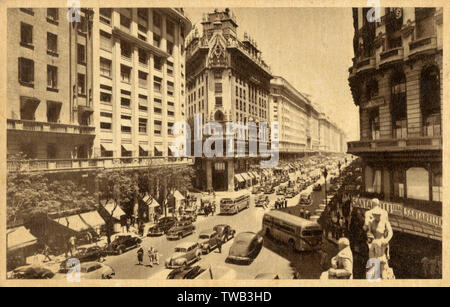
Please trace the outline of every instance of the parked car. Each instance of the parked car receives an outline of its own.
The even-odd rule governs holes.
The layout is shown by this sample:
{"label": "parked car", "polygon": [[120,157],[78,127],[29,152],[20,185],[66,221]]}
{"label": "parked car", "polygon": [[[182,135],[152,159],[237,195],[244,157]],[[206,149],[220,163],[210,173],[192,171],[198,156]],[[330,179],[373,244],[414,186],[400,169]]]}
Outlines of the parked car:
{"label": "parked car", "polygon": [[[84,248],[85,247],[78,248],[76,254],[69,258],[75,258],[81,263],[85,262],[100,261],[105,257],[106,257],[107,253],[105,249],[99,246],[90,246],[92,247]],[[59,272],[62,273],[67,273],[68,270],[67,265],[68,258],[62,262],[61,261]]]}
{"label": "parked car", "polygon": [[[81,280],[90,279],[111,279],[115,277],[115,272],[113,268],[103,263],[93,261],[91,262],[85,262],[80,264],[79,272]],[[66,279],[68,275],[64,274],[57,274],[54,279]],[[73,275],[74,277],[77,275]]]}
{"label": "parked car", "polygon": [[285,189],[285,193],[284,194],[286,198],[291,198],[295,197],[297,193],[296,192],[294,188],[293,187],[289,187]]}
{"label": "parked car", "polygon": [[177,268],[173,270],[168,274],[167,279],[194,279],[199,275],[205,271],[205,268],[203,268],[198,265],[194,266],[188,266]]}
{"label": "parked car", "polygon": [[236,232],[230,225],[224,224],[218,224],[213,227],[214,231],[216,231],[218,235],[219,239],[220,237],[223,243],[226,242],[232,238],[234,238]]}
{"label": "parked car", "polygon": [[273,186],[271,185],[266,185],[264,188],[264,194],[271,194],[275,192],[275,190]]}
{"label": "parked car", "polygon": [[166,234],[167,239],[181,239],[184,237],[194,233],[195,229],[195,226],[189,221],[183,221],[185,222],[180,222],[176,223],[173,227],[168,230]]}
{"label": "parked car", "polygon": [[176,217],[162,217],[155,225],[149,228],[147,236],[160,236],[165,234],[168,230],[174,226],[177,222],[178,221]]}
{"label": "parked car", "polygon": [[200,260],[202,252],[198,243],[196,242],[184,242],[175,247],[175,252],[171,256],[167,258],[165,264],[166,268],[177,268],[186,266],[196,261]]}
{"label": "parked car", "polygon": [[278,188],[276,192],[276,195],[284,195],[286,188],[287,187],[281,186],[279,187]]}
{"label": "parked car", "polygon": [[107,254],[121,254],[125,252],[134,248],[138,247],[142,241],[140,238],[133,234],[120,234],[116,236],[116,237],[111,243],[107,249]]}
{"label": "parked car", "polygon": [[304,206],[308,206],[312,204],[312,199],[310,195],[305,194],[301,194],[299,200],[298,205]]}
{"label": "parked car", "polygon": [[257,256],[262,247],[263,243],[263,237],[259,234],[252,232],[244,232],[237,234],[229,251],[229,254],[225,261],[241,261],[249,263]]}
{"label": "parked car", "polygon": [[257,206],[268,207],[270,203],[269,201],[269,197],[266,195],[259,195],[255,197],[255,206]]}
{"label": "parked car", "polygon": [[49,279],[53,278],[55,274],[49,269],[42,266],[36,265],[24,265],[26,266],[21,266],[14,269],[11,275],[12,280],[13,279]]}
{"label": "parked car", "polygon": [[203,253],[209,254],[210,252],[218,246],[218,241],[221,240],[218,235],[216,231],[213,229],[207,229],[209,230],[204,230],[200,232],[198,241],[201,249]]}

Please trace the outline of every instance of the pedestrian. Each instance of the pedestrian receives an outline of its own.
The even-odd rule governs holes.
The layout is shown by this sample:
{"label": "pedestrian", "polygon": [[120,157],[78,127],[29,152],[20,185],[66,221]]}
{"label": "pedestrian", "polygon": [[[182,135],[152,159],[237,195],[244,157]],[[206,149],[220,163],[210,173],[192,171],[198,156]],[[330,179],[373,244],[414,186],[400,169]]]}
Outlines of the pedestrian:
{"label": "pedestrian", "polygon": [[217,244],[218,252],[221,253],[222,253],[222,239],[218,238],[217,240]]}
{"label": "pedestrian", "polygon": [[50,250],[47,244],[44,244],[43,252],[44,258],[45,256],[44,261],[48,259],[48,261],[49,261],[53,260],[50,257]]}
{"label": "pedestrian", "polygon": [[72,257],[74,253],[76,248],[76,243],[74,235],[73,237],[72,235],[69,239],[68,243],[69,251],[71,255]]}
{"label": "pedestrian", "polygon": [[149,265],[147,266],[153,267],[154,257],[153,247],[151,246],[150,246],[147,253],[148,253],[149,261]]}
{"label": "pedestrian", "polygon": [[284,208],[287,208],[287,199],[284,199]]}
{"label": "pedestrian", "polygon": [[138,264],[138,265],[142,265],[143,261],[143,259],[144,251],[142,247],[140,247],[137,252]]}
{"label": "pedestrian", "polygon": [[157,265],[159,265],[160,255],[157,249],[155,247],[153,250],[153,258],[154,262],[153,263]]}

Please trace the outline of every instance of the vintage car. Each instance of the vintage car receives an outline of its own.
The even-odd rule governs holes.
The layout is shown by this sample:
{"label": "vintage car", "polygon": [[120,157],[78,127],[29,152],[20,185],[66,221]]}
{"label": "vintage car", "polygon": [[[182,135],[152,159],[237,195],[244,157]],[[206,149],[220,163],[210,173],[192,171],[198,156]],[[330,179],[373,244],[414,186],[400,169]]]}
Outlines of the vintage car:
{"label": "vintage car", "polygon": [[292,198],[296,196],[297,194],[294,188],[293,187],[289,187],[285,189],[285,193],[284,194],[286,198]]}
{"label": "vintage car", "polygon": [[268,195],[259,195],[255,197],[255,206],[266,207],[268,207],[270,203]]}
{"label": "vintage car", "polygon": [[[69,258],[76,258],[81,263],[85,262],[100,261],[105,257],[106,257],[107,253],[105,249],[99,246],[93,246],[86,248],[82,247],[78,248],[76,253],[71,257]],[[68,271],[67,264],[68,259],[67,259],[62,262],[61,261],[59,272],[61,273],[65,273]]]}
{"label": "vintage car", "polygon": [[[111,279],[115,277],[115,272],[113,268],[103,263],[93,261],[91,262],[87,262],[81,263],[79,269],[75,269],[71,274],[72,278],[77,278],[76,272],[79,272],[79,277],[81,280],[92,279]],[[67,274],[57,274],[54,279],[67,279]]]}
{"label": "vintage car", "polygon": [[175,268],[184,267],[196,261],[200,260],[202,252],[198,243],[196,242],[184,242],[175,247],[175,252],[171,256],[166,259],[165,264],[166,268]]}
{"label": "vintage car", "polygon": [[175,269],[168,274],[167,279],[199,279],[214,280],[214,279],[221,280],[231,280],[236,279],[237,274],[236,271],[227,267],[214,265],[215,266],[203,266],[198,265],[192,266],[182,267]]}
{"label": "vintage car", "polygon": [[142,243],[142,240],[134,234],[118,234],[108,247],[107,246],[106,253],[109,254],[118,255],[122,254],[127,251],[137,247]]}
{"label": "vintage car", "polygon": [[10,278],[15,279],[49,279],[53,278],[55,274],[49,269],[42,266],[36,265],[24,265],[26,266],[21,266],[14,269],[10,277]]}
{"label": "vintage car", "polygon": [[312,204],[312,200],[311,195],[303,194],[301,194],[299,200],[298,205],[304,206],[308,206]]}
{"label": "vintage car", "polygon": [[266,185],[264,188],[264,194],[271,194],[275,192],[275,190],[273,186],[271,185]]}
{"label": "vintage car", "polygon": [[168,274],[167,279],[194,279],[199,275],[205,271],[206,270],[198,265],[194,266],[190,266],[180,267],[173,270]]}
{"label": "vintage car", "polygon": [[277,192],[276,190],[276,195],[284,195],[286,188],[285,186],[282,186],[278,187]]}
{"label": "vintage car", "polygon": [[179,221],[176,217],[162,217],[155,225],[149,228],[147,236],[159,236],[163,235]]}
{"label": "vintage car", "polygon": [[313,191],[321,191],[322,186],[320,185],[322,184],[315,184],[313,188]]}
{"label": "vintage car", "polygon": [[203,253],[208,254],[219,245],[218,241],[221,240],[218,235],[216,231],[213,229],[207,229],[209,230],[204,230],[200,232],[198,241],[201,249]]}
{"label": "vintage car", "polygon": [[179,222],[177,223],[171,228],[166,232],[166,238],[170,240],[171,239],[181,239],[184,237],[194,233],[195,229],[195,226],[189,221],[182,221],[184,222]]}
{"label": "vintage car", "polygon": [[213,227],[213,230],[217,232],[218,236],[222,241],[224,243],[231,239],[232,238],[234,238],[236,232],[230,225],[224,224],[218,224]]}
{"label": "vintage car", "polygon": [[232,245],[229,250],[229,254],[225,261],[229,262],[233,261],[238,262],[244,262],[249,263],[255,259],[261,249],[263,245],[263,237],[259,234],[252,232],[243,232],[236,235]]}

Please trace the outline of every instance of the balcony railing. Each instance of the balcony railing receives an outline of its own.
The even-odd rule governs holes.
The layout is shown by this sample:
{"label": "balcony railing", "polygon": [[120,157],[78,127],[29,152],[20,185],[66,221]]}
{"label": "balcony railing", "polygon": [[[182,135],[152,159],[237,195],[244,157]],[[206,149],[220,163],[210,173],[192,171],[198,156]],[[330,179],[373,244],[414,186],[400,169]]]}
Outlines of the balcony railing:
{"label": "balcony railing", "polygon": [[410,51],[408,56],[410,57],[427,51],[436,49],[437,47],[437,40],[435,36],[431,37],[428,37],[416,40],[413,41],[409,43],[409,49]]}
{"label": "balcony railing", "polygon": [[369,57],[360,60],[356,63],[357,71],[358,72],[365,71],[371,69],[375,69],[376,65],[375,57]]}
{"label": "balcony railing", "polygon": [[7,129],[12,130],[19,130],[41,132],[68,133],[69,134],[87,134],[91,135],[95,134],[95,127],[91,126],[75,125],[65,124],[49,122],[42,122],[27,120],[7,119]]}
{"label": "balcony railing", "polygon": [[45,171],[70,171],[109,168],[107,169],[122,168],[129,168],[152,167],[171,165],[192,165],[194,160],[189,157],[128,157],[114,158],[109,158],[77,159],[45,159],[23,160],[7,160],[7,172],[22,172]]}
{"label": "balcony railing", "polygon": [[365,152],[388,151],[394,151],[417,150],[442,150],[442,138],[438,136],[436,137],[418,137],[403,139],[386,139],[367,141],[360,141],[348,142],[348,152],[351,153]]}
{"label": "balcony railing", "polygon": [[395,48],[381,53],[380,56],[380,66],[386,64],[394,62],[399,60],[403,60],[404,51],[402,46],[398,48]]}

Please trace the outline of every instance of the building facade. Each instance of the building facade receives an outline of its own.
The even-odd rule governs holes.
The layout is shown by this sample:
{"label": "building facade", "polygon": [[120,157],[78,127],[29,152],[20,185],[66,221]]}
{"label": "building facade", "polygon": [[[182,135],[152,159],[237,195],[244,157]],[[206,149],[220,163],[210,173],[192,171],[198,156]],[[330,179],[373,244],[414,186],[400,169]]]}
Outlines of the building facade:
{"label": "building facade", "polygon": [[171,126],[184,118],[185,84],[185,62],[184,39],[191,28],[191,24],[180,9],[158,8],[101,8],[95,11],[93,34],[95,44],[94,49],[94,70],[96,74],[94,84],[94,96],[98,103],[94,116],[98,133],[94,143],[94,152],[96,157],[108,157],[135,158],[153,156],[171,156],[169,145],[174,137],[171,133]]}
{"label": "building facade", "polygon": [[92,147],[95,135],[93,115],[92,28],[92,11],[84,8],[79,12],[80,22],[70,23],[66,17],[68,9],[58,8],[9,8],[7,16],[7,83],[7,152],[9,156],[21,153],[29,159],[34,159],[43,163],[48,159],[54,160],[53,166],[66,167],[72,159],[84,159],[93,156]]}
{"label": "building facade", "polygon": [[[201,29],[196,28],[188,40],[186,60],[187,87],[186,112],[188,120],[192,125],[195,115],[201,115],[203,124],[214,121],[223,125],[227,122],[246,124],[253,121],[257,126],[261,122],[268,122],[269,113],[268,109],[271,73],[270,69],[261,57],[261,51],[257,48],[257,43],[246,34],[242,39],[238,39],[236,18],[228,8],[223,11],[216,10],[204,15]],[[248,133],[245,131],[245,157],[225,157],[215,156],[210,158],[204,157],[196,157],[196,164],[200,173],[197,184],[203,189],[226,190],[231,191],[235,189],[235,179],[240,181],[243,177],[234,175],[248,172],[251,164],[257,161],[257,157],[250,158],[248,154]],[[235,154],[238,145],[237,132],[234,136]]]}
{"label": "building facade", "polygon": [[[184,38],[191,29],[191,23],[180,8],[121,8],[79,9],[70,22],[67,17],[68,9],[56,8],[41,9],[11,8],[8,12],[8,70],[8,142],[7,149],[9,156],[23,152],[28,160],[26,171],[46,171],[87,170],[99,168],[129,167],[168,164],[171,153],[169,146],[174,137],[171,133],[172,124],[185,118],[185,61]],[[8,170],[15,171],[16,164],[8,162]]]}
{"label": "building facade", "polygon": [[368,9],[354,8],[353,15],[355,32],[354,41],[355,56],[350,72],[349,81],[355,104],[359,106],[360,118],[360,141],[348,143],[348,152],[360,156],[363,161],[363,175],[362,196],[368,198],[377,197],[385,203],[392,218],[402,219],[395,226],[395,230],[441,241],[442,209],[442,140],[441,113],[443,101],[442,90],[443,71],[442,62],[442,9],[428,8],[383,8],[380,22],[368,22],[366,16]]}

